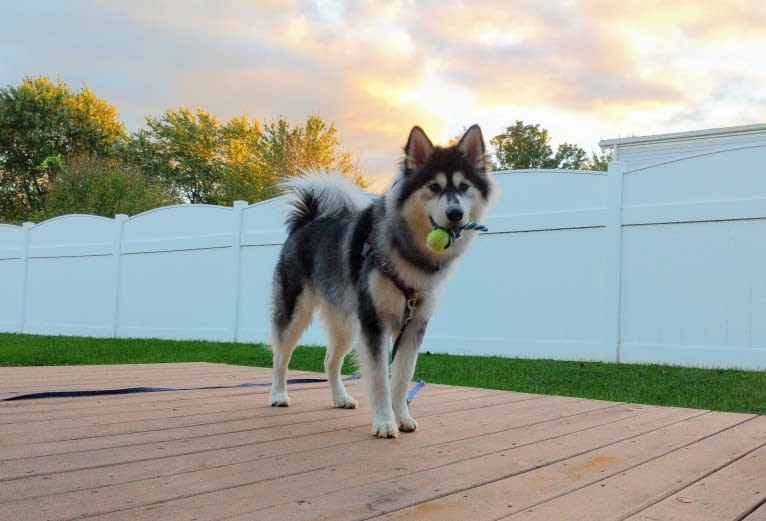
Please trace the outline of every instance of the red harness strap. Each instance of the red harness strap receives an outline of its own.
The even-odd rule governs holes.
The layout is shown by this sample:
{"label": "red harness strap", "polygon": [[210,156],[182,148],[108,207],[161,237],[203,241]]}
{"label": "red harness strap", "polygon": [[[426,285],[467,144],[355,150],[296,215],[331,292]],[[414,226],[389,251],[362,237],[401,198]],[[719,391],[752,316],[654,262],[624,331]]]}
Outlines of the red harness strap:
{"label": "red harness strap", "polygon": [[[399,345],[401,339],[405,329],[409,325],[413,318],[418,303],[419,297],[417,290],[407,285],[390,265],[377,259],[379,261],[377,266],[392,282],[402,293],[405,298],[405,302],[403,314],[402,326],[398,335],[394,342],[392,350],[391,361],[395,358]],[[369,235],[363,247],[361,254],[365,258],[369,257],[370,252],[374,249],[374,242],[371,234]]]}

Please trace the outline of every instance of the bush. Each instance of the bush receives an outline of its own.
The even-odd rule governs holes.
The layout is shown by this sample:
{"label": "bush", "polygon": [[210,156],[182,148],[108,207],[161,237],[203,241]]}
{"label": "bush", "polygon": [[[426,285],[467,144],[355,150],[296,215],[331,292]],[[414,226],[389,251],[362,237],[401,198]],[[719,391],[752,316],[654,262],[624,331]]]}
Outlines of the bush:
{"label": "bush", "polygon": [[174,194],[168,193],[160,182],[143,174],[137,166],[120,160],[85,156],[77,156],[63,161],[61,172],[51,186],[49,198],[49,215],[54,216],[75,213],[81,213],[105,216],[110,218],[119,213],[133,215],[157,207],[178,203],[180,199]]}

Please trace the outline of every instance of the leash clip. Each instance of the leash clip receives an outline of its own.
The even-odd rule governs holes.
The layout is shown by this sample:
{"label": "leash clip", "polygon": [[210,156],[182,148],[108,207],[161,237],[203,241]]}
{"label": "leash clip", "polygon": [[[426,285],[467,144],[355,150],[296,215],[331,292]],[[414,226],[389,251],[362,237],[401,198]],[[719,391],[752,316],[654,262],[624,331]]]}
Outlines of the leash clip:
{"label": "leash clip", "polygon": [[406,300],[406,308],[405,325],[412,321],[418,302],[419,298],[418,294],[414,291]]}

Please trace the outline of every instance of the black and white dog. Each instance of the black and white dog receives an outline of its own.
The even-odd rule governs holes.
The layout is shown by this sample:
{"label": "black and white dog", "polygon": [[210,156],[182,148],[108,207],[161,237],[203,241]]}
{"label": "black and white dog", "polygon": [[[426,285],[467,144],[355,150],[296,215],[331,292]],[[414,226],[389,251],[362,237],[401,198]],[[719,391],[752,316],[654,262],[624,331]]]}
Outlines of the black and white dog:
{"label": "black and white dog", "polygon": [[[290,405],[286,384],[287,367],[294,349],[317,307],[327,329],[328,341],[325,366],[334,404],[341,408],[355,408],[358,404],[342,383],[340,371],[345,356],[359,338],[358,358],[372,410],[372,435],[380,437],[397,437],[400,431],[414,431],[418,425],[409,413],[405,395],[415,369],[418,350],[439,297],[441,287],[457,259],[468,246],[476,232],[466,232],[443,252],[434,252],[425,245],[428,235],[436,228],[458,232],[469,222],[481,222],[496,190],[486,167],[485,146],[479,126],[470,127],[455,146],[435,147],[420,127],[413,127],[404,150],[405,156],[400,174],[393,181],[389,189],[368,206],[363,203],[363,192],[355,185],[337,175],[313,174],[293,178],[284,183],[293,206],[286,220],[288,235],[274,273],[272,317],[273,383],[269,403],[274,406]],[[399,338],[395,355],[389,374],[389,348],[392,338]]]}

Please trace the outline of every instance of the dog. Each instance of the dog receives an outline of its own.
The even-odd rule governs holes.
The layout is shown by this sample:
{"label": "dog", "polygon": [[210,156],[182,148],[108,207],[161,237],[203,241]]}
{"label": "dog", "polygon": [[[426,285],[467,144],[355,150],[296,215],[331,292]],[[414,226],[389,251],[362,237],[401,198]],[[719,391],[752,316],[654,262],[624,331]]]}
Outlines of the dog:
{"label": "dog", "polygon": [[[313,173],[289,179],[282,184],[292,206],[286,218],[287,235],[273,275],[271,320],[272,324],[273,378],[269,402],[273,407],[290,405],[286,384],[287,368],[294,349],[317,308],[326,328],[328,340],[325,368],[335,407],[356,408],[357,402],[347,391],[339,374],[345,357],[359,338],[357,356],[371,407],[373,436],[388,439],[417,429],[417,423],[409,413],[406,395],[415,370],[418,351],[444,282],[477,232],[462,229],[470,222],[481,222],[497,190],[487,168],[487,156],[480,126],[471,126],[456,144],[446,147],[434,146],[420,126],[412,128],[406,144],[400,172],[387,190],[368,205],[361,189],[338,175]],[[427,247],[427,237],[436,227],[450,232],[455,240],[451,247],[437,253]],[[393,361],[389,369],[389,345],[395,337]]]}

